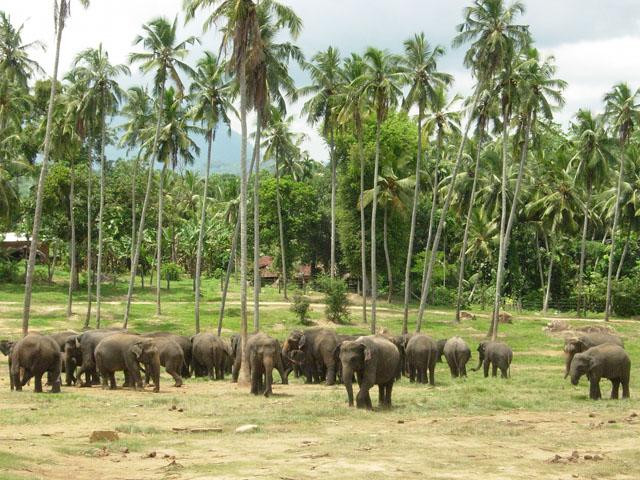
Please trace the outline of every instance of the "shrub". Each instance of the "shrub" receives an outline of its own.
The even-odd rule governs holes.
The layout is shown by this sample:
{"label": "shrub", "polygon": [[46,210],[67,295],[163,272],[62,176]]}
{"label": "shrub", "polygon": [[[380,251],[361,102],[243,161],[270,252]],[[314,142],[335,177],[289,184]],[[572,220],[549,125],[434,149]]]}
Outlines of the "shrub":
{"label": "shrub", "polygon": [[613,284],[612,301],[612,307],[617,316],[628,317],[635,316],[640,314],[640,303],[638,299],[640,298],[640,286],[638,283],[638,278],[630,277],[632,278],[627,277],[619,280]]}
{"label": "shrub", "polygon": [[170,290],[170,282],[179,280],[182,273],[182,270],[178,264],[169,262],[163,264],[161,274],[162,278],[167,281],[167,289]]}
{"label": "shrub", "polygon": [[301,324],[307,324],[309,320],[310,299],[298,291],[293,294],[293,300],[290,309],[293,313],[295,313],[298,319]]}
{"label": "shrub", "polygon": [[431,304],[435,306],[455,306],[456,302],[457,295],[457,291],[443,286],[437,286],[433,288],[432,299]]}
{"label": "shrub", "polygon": [[349,310],[348,312],[349,301],[347,295],[347,285],[342,279],[333,279],[328,276],[323,276],[316,279],[316,288],[324,293],[326,306],[325,313],[328,319],[335,323],[346,323],[349,318]]}
{"label": "shrub", "polygon": [[10,259],[0,259],[0,282],[8,282],[6,283],[17,282],[19,279],[18,266],[18,262],[14,261]]}

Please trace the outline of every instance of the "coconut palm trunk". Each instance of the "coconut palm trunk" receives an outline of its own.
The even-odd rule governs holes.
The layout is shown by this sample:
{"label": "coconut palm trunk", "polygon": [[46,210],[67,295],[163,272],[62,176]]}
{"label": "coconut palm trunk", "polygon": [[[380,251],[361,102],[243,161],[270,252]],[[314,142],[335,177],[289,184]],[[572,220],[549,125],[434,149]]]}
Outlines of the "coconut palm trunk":
{"label": "coconut palm trunk", "polygon": [[582,316],[583,308],[583,289],[584,269],[586,258],[586,241],[588,226],[588,219],[591,201],[592,191],[592,185],[589,180],[587,187],[587,196],[585,204],[581,242],[581,247],[579,271],[578,279],[577,312],[578,319]]}
{"label": "coconut palm trunk", "polygon": [[165,84],[161,83],[157,99],[157,119],[153,145],[151,154],[149,157],[147,180],[143,205],[140,216],[140,221],[136,241],[136,245],[134,257],[131,267],[126,306],[124,314],[123,328],[127,329],[135,279],[140,253],[145,224],[146,214],[149,202],[154,170],[154,162],[157,155],[158,147],[158,141],[160,134],[162,118],[162,103],[164,96]]}
{"label": "coconut palm trunk", "polygon": [[388,245],[388,207],[386,201],[383,210],[383,242],[387,272],[388,284],[388,294],[387,301],[391,302],[393,287],[393,279],[390,259]]}
{"label": "coconut palm trunk", "polygon": [[480,162],[480,158],[482,150],[482,141],[484,133],[482,126],[478,131],[478,138],[474,171],[474,175],[467,213],[462,245],[460,255],[460,260],[458,276],[455,322],[460,323],[461,302],[462,296],[466,257],[466,253],[471,222],[471,218],[475,202]]}
{"label": "coconut palm trunk", "polygon": [[420,179],[420,171],[422,155],[422,117],[423,115],[422,108],[419,108],[418,117],[418,140],[416,164],[414,194],[413,198],[409,241],[405,268],[404,283],[404,304],[403,319],[402,334],[408,334],[408,319],[411,285],[411,269],[413,252],[415,235],[415,231],[417,215]]}
{"label": "coconut palm trunk", "polygon": [[207,148],[207,159],[203,191],[201,215],[196,258],[195,279],[195,329],[196,333],[200,333],[200,298],[201,276],[202,253],[203,247],[206,219],[206,213],[208,194],[208,184],[210,172],[212,152],[212,145],[215,139],[215,129],[210,129],[207,136],[208,143]]}
{"label": "coconut palm trunk", "polygon": [[131,237],[131,246],[130,261],[133,262],[134,257],[135,253],[136,223],[136,183],[139,158],[138,154],[134,160],[131,183],[131,214],[132,218]]}
{"label": "coconut palm trunk", "polygon": [[88,168],[87,191],[87,261],[87,309],[84,326],[85,329],[89,328],[91,316],[92,300],[92,220],[92,191],[93,155],[92,157],[93,146],[90,138],[88,145]]}
{"label": "coconut palm trunk", "polygon": [[75,282],[76,278],[76,234],[74,208],[75,170],[75,163],[73,157],[70,160],[70,184],[69,201],[70,223],[71,232],[70,241],[70,269],[69,286],[67,308],[66,313],[69,318],[72,314],[73,293],[76,286]]}
{"label": "coconut palm trunk", "polygon": [[[330,237],[331,235],[330,243],[331,241],[330,262],[331,278],[335,277],[337,272],[336,267],[336,194],[337,186],[336,163],[335,154],[334,131],[332,126],[329,133],[330,141],[330,152],[331,174],[331,228]],[[285,299],[286,297],[286,277],[285,279]]]}
{"label": "coconut palm trunk", "polygon": [[366,231],[365,210],[363,206],[364,188],[364,177],[365,159],[363,145],[363,135],[361,122],[358,120],[356,127],[357,128],[358,142],[358,151],[360,159],[360,191],[359,202],[361,206],[360,211],[360,224],[361,230],[360,234],[361,244],[361,260],[362,294],[362,308],[363,322],[367,324],[367,293],[368,289],[366,257]]}
{"label": "coconut palm trunk", "polygon": [[554,263],[555,249],[553,238],[551,238],[551,249],[548,241],[546,236],[544,237],[545,243],[548,252],[550,256],[549,261],[549,265],[547,273],[546,289],[543,302],[543,313],[546,314],[548,310],[549,303],[550,297],[551,282]]}
{"label": "coconut palm trunk", "polygon": [[164,188],[164,179],[168,165],[165,162],[161,171],[158,182],[158,213],[156,239],[156,315],[161,315],[161,277],[162,247],[163,215],[164,199],[163,186]]}
{"label": "coconut palm trunk", "polygon": [[103,228],[104,206],[105,171],[106,162],[105,157],[106,129],[106,115],[104,112],[104,97],[103,100],[103,111],[101,121],[101,133],[100,160],[101,164],[100,179],[100,192],[99,207],[98,230],[98,253],[96,271],[96,328],[100,328],[101,322],[101,287],[102,265],[103,241]]}
{"label": "coconut palm trunk", "polygon": [[615,245],[619,220],[620,200],[623,177],[624,177],[624,151],[625,145],[621,141],[620,150],[621,148],[619,167],[619,172],[616,191],[616,195],[614,211],[614,219],[611,231],[611,248],[609,256],[607,279],[606,306],[605,309],[605,321],[609,321],[611,313],[611,302],[612,284],[613,266],[615,250]]}
{"label": "coconut palm trunk", "polygon": [[474,94],[474,98],[457,154],[454,169],[451,176],[451,180],[443,206],[440,219],[438,225],[433,241],[433,245],[429,256],[425,260],[428,264],[427,274],[423,286],[421,296],[416,328],[416,332],[420,332],[427,299],[429,294],[429,290],[438,247],[446,219],[447,213],[453,197],[457,176],[461,166],[464,149],[466,144],[473,117],[473,113],[477,106],[481,91],[479,83]]}
{"label": "coconut palm trunk", "polygon": [[376,251],[376,223],[377,207],[378,185],[379,160],[380,154],[380,141],[381,119],[378,115],[376,124],[375,151],[375,155],[373,181],[373,194],[372,203],[371,226],[371,293],[372,297],[371,302],[371,333],[376,334],[376,317],[377,295],[377,267],[376,262],[377,258]]}
{"label": "coconut palm trunk", "polygon": [[281,260],[281,270],[284,298],[287,299],[287,280],[286,261],[284,237],[283,222],[280,195],[280,179],[278,155],[276,155],[275,175],[276,183],[276,201],[278,220],[280,246]]}
{"label": "coconut palm trunk", "polygon": [[27,269],[25,280],[25,293],[23,307],[22,332],[24,337],[28,334],[34,270],[37,256],[38,241],[42,218],[42,213],[44,185],[47,174],[48,165],[51,149],[51,139],[53,123],[53,113],[55,100],[57,92],[57,81],[61,42],[64,25],[64,20],[65,14],[62,10],[66,9],[63,1],[57,20],[56,50],[54,64],[53,76],[51,84],[50,95],[48,107],[43,157],[37,189],[35,209]]}
{"label": "coconut palm trunk", "polygon": [[253,274],[254,290],[254,302],[253,315],[254,331],[258,333],[260,326],[260,302],[261,284],[260,267],[259,263],[260,257],[260,227],[259,223],[260,217],[260,205],[259,201],[260,181],[260,157],[261,129],[261,114],[258,110],[254,150],[254,157],[252,160],[255,165],[255,172],[253,180],[253,200],[254,252],[254,270]]}
{"label": "coconut palm trunk", "polygon": [[538,270],[540,278],[541,290],[545,292],[545,282],[542,264],[542,261],[540,252],[538,232],[536,230],[536,237],[535,244]]}
{"label": "coconut palm trunk", "polygon": [[629,243],[630,241],[631,227],[629,226],[627,233],[625,242],[619,263],[617,269],[615,277],[615,280],[618,281],[620,277],[622,270],[628,251]]}

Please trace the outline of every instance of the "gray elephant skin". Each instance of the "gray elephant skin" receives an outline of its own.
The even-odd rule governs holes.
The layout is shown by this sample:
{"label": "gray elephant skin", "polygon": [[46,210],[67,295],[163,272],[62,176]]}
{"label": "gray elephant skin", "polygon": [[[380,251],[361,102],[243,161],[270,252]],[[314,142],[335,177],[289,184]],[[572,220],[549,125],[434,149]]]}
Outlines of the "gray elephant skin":
{"label": "gray elephant skin", "polygon": [[196,377],[200,372],[205,372],[212,381],[214,379],[223,380],[226,367],[230,353],[228,346],[220,337],[211,333],[200,333],[191,337],[192,351],[192,368]]}
{"label": "gray elephant skin", "polygon": [[[159,336],[151,338],[157,347],[161,366],[165,367],[165,371],[173,378],[175,387],[181,387],[183,383],[181,373],[185,364],[184,352],[180,345],[170,336]],[[145,383],[148,384],[151,376],[151,369],[145,364]]]}
{"label": "gray elephant skin", "polygon": [[443,353],[450,369],[451,375],[454,378],[467,376],[466,365],[471,358],[471,350],[465,341],[460,337],[455,336],[447,340],[443,348]]}
{"label": "gray elephant skin", "polygon": [[49,335],[58,344],[62,354],[62,369],[65,373],[65,384],[68,386],[74,385],[77,380],[75,376],[75,370],[81,363],[82,359],[81,352],[77,350],[67,358],[66,351],[66,341],[80,334],[78,332],[70,330],[51,334]]}
{"label": "gray elephant skin", "polygon": [[492,367],[492,376],[497,377],[497,370],[500,369],[502,378],[509,378],[510,374],[510,365],[512,361],[513,355],[512,349],[504,343],[495,341],[484,341],[479,344],[477,349],[479,357],[479,362],[477,367],[472,371],[477,371],[482,364],[485,378],[489,376],[489,368]]}
{"label": "gray elephant skin", "polygon": [[79,380],[83,373],[85,376],[85,381],[80,385],[84,387],[89,387],[93,384],[98,384],[99,380],[95,358],[95,350],[100,341],[109,336],[122,332],[124,330],[104,329],[98,329],[94,330],[89,330],[77,336],[68,338],[65,344],[65,355],[67,358],[76,357],[80,355],[82,359],[80,368],[76,375]]}
{"label": "gray elephant skin", "polygon": [[[12,345],[10,353],[10,371],[12,387],[19,391],[33,376],[35,383],[34,392],[42,393],[42,375],[47,372],[49,384],[52,386],[51,393],[60,393],[60,380],[62,353],[58,344],[54,339],[48,336],[37,334],[29,334]],[[23,379],[19,374],[22,368],[24,371]]]}
{"label": "gray elephant skin", "polygon": [[375,384],[379,386],[379,404],[381,408],[390,408],[392,389],[400,362],[400,354],[396,346],[387,338],[381,335],[360,336],[356,341],[345,341],[339,347],[339,354],[342,370],[343,379],[347,393],[349,406],[353,406],[354,402],[353,389],[353,379],[355,374],[360,384],[359,390],[356,396],[356,407],[372,410],[372,404],[369,391]]}
{"label": "gray elephant skin", "polygon": [[578,336],[565,339],[565,344],[564,348],[565,356],[565,378],[569,375],[570,365],[575,354],[583,352],[595,346],[607,343],[618,345],[624,347],[623,341],[619,336],[605,333],[594,332]]}
{"label": "gray elephant skin", "polygon": [[277,369],[280,373],[284,384],[286,384],[287,380],[283,373],[282,357],[280,344],[277,340],[263,333],[257,333],[249,336],[244,353],[244,357],[243,361],[248,363],[249,369],[249,373],[251,381],[251,393],[255,395],[263,394],[267,397],[272,394],[273,374],[273,368]]}
{"label": "gray elephant skin", "polygon": [[190,367],[192,363],[192,347],[190,337],[189,337],[168,332],[155,332],[144,334],[144,336],[152,338],[169,338],[175,341],[182,348],[184,359],[184,364],[181,368],[180,374],[182,378],[188,378],[191,376]]}
{"label": "gray elephant skin", "polygon": [[292,332],[286,340],[283,346],[283,351],[287,357],[291,357],[291,353],[296,350],[302,350],[305,354],[306,358],[303,364],[305,369],[306,383],[311,383],[325,377],[327,386],[335,384],[336,376],[336,363],[334,355],[335,350],[338,345],[338,338],[334,330],[321,327],[316,327],[300,331],[296,330]]}
{"label": "gray elephant skin", "polygon": [[628,355],[621,346],[611,343],[594,346],[584,352],[575,354],[571,363],[569,372],[572,384],[577,385],[582,375],[586,375],[590,383],[589,397],[594,400],[602,398],[599,384],[602,377],[612,381],[611,399],[617,399],[620,385],[622,385],[622,398],[629,398],[629,387],[631,363]]}
{"label": "gray elephant skin", "polygon": [[433,386],[435,385],[435,366],[437,359],[437,343],[430,336],[423,334],[414,334],[408,341],[406,347],[406,359],[409,376],[411,382],[428,383]]}
{"label": "gray elephant skin", "polygon": [[159,351],[154,339],[126,333],[119,333],[105,337],[98,345],[95,350],[96,367],[102,378],[102,388],[116,389],[115,371],[123,371],[129,377],[131,386],[135,389],[142,389],[143,385],[140,370],[140,364],[144,364],[150,373],[154,383],[154,392],[158,392],[160,385],[160,364]]}

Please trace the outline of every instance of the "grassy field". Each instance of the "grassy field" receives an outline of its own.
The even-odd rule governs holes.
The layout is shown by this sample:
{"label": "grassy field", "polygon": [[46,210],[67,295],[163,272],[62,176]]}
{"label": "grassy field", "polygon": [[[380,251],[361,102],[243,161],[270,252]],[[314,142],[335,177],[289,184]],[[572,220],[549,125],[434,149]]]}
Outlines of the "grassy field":
{"label": "grassy field", "polygon": [[[61,394],[34,394],[28,386],[22,393],[10,392],[6,362],[0,362],[0,479],[44,478],[49,479],[239,479],[243,478],[290,479],[386,478],[487,479],[640,479],[640,402],[633,387],[640,370],[639,322],[617,318],[610,325],[623,337],[632,360],[631,400],[590,402],[586,378],[576,388],[563,378],[562,335],[543,332],[548,319],[529,314],[516,316],[512,325],[501,325],[500,337],[515,349],[511,380],[487,379],[472,371],[466,380],[452,380],[444,363],[436,368],[436,388],[410,384],[406,378],[394,386],[392,410],[367,412],[348,408],[343,386],[303,385],[295,378],[290,386],[275,385],[273,398],[254,397],[228,380],[213,382],[188,378],[184,387],[177,389],[165,374],[160,393],[64,388]],[[155,317],[154,290],[137,291],[130,327],[137,331],[169,330],[189,335],[193,329],[193,305],[190,281],[176,282],[163,297],[163,315]],[[36,287],[31,328],[41,332],[82,327],[86,305],[82,292],[76,296],[73,318],[65,319],[66,288],[63,284]],[[428,311],[424,331],[437,339],[458,334],[474,347],[488,329],[488,318],[479,311],[478,319],[453,326],[451,310]],[[268,287],[263,290],[262,329],[281,339],[299,324],[275,288]],[[20,336],[22,286],[0,284],[0,338]],[[103,325],[121,324],[125,284],[105,288]],[[220,301],[219,281],[204,282],[203,325],[213,332]],[[379,326],[399,333],[402,319],[401,306],[381,303]],[[234,284],[223,329],[225,337],[239,329],[239,295]],[[118,441],[90,443],[89,438],[94,429],[118,431]],[[336,327],[341,332],[366,332],[355,307],[350,324]],[[325,326],[320,294],[313,294],[312,321]],[[255,432],[240,434],[234,430],[245,423],[259,425]],[[600,321],[570,320],[575,327]],[[610,384],[603,382],[603,394],[608,395]],[[371,390],[376,407],[377,392]]]}

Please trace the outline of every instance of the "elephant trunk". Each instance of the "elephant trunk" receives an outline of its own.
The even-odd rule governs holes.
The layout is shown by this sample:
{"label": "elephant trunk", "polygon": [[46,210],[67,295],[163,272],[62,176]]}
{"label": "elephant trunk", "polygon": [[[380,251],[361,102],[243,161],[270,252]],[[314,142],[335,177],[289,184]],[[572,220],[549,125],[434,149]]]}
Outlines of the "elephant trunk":
{"label": "elephant trunk", "polygon": [[570,372],[570,367],[573,356],[571,353],[566,353],[565,356],[565,373],[564,378],[566,379]]}
{"label": "elephant trunk", "polygon": [[264,396],[269,397],[272,393],[273,374],[274,362],[272,357],[266,356],[263,361],[263,364],[265,372],[265,387]]}
{"label": "elephant trunk", "polygon": [[343,365],[342,371],[343,381],[347,392],[349,405],[351,408],[354,404],[353,387],[353,370],[351,367]]}
{"label": "elephant trunk", "polygon": [[481,354],[479,354],[479,358],[478,365],[474,368],[470,369],[475,372],[475,371],[479,370],[483,362],[484,358],[485,357]]}

